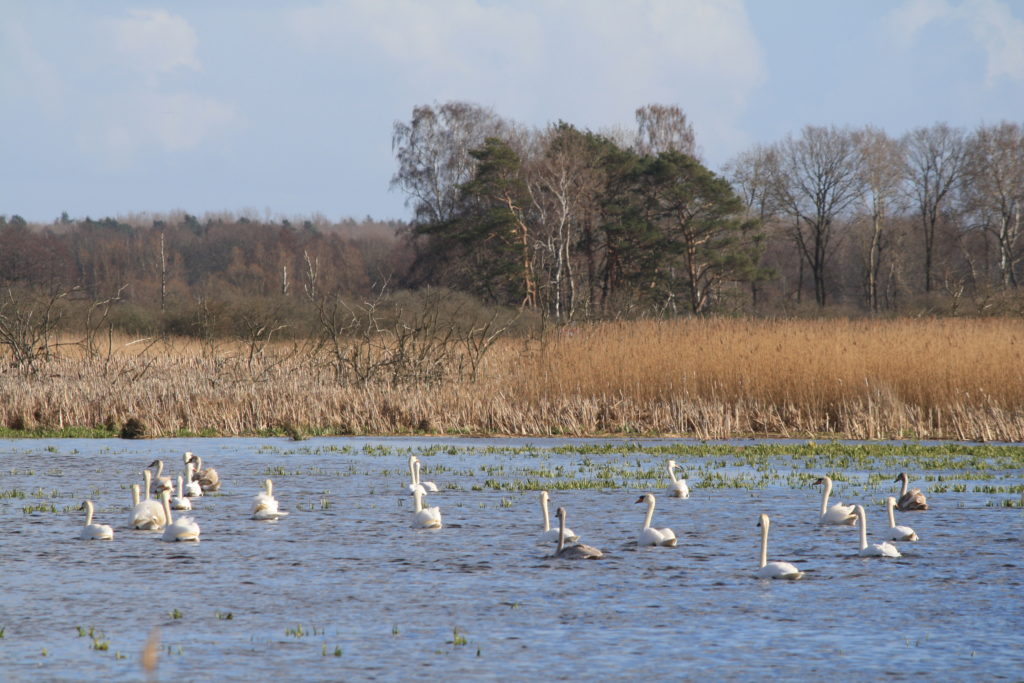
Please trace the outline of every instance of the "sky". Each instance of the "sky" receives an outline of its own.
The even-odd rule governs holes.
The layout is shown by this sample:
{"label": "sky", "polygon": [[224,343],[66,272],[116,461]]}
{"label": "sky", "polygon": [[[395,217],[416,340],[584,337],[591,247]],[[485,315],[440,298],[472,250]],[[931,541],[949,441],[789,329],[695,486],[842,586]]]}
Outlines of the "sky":
{"label": "sky", "polygon": [[895,136],[939,121],[969,129],[1006,120],[1024,123],[1024,0],[354,0],[181,0],[147,1],[0,0],[0,214],[48,224],[65,212],[75,219],[185,211],[198,215],[226,212],[271,218],[408,219],[412,213],[400,191],[389,188],[396,166],[391,144],[393,123],[410,119],[413,106],[461,100],[492,108],[503,117],[537,129],[561,120],[595,131],[635,128],[635,108],[654,103],[680,106],[693,124],[703,161],[714,171],[755,144],[771,144],[808,126],[876,126]]}

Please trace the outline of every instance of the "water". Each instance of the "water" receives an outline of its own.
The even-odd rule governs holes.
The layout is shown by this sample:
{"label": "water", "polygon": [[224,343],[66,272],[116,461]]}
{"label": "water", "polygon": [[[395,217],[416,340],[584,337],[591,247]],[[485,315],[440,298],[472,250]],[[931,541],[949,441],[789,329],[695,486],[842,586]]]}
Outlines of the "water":
{"label": "water", "polygon": [[[786,678],[1020,680],[1024,669],[1024,535],[1021,509],[986,506],[1001,497],[968,491],[929,494],[932,511],[897,514],[897,522],[913,527],[923,540],[900,544],[905,556],[897,561],[856,557],[858,532],[851,528],[822,528],[816,523],[820,489],[776,483],[760,488],[702,488],[694,472],[712,459],[676,457],[691,474],[691,499],[658,498],[654,526],[671,526],[680,538],[678,548],[635,548],[645,509],[633,503],[642,491],[664,492],[665,479],[604,490],[551,490],[552,507],[567,507],[569,527],[607,554],[603,561],[556,561],[535,541],[541,520],[536,491],[477,490],[485,481],[512,482],[561,466],[580,477],[603,465],[662,467],[663,456],[485,452],[487,446],[515,447],[524,441],[399,439],[184,439],[133,442],[80,440],[0,441],[0,492],[24,491],[27,498],[0,498],[3,570],[0,604],[0,678],[9,681],[62,680],[141,680],[140,654],[151,631],[158,626],[160,680],[572,679]],[[199,544],[163,543],[158,533],[126,529],[131,484],[149,461],[161,456],[176,476],[186,449],[218,469],[224,484],[221,494],[192,500],[203,537]],[[447,450],[421,454],[425,475],[443,487],[426,502],[442,507],[444,530],[409,529],[412,501],[407,492],[406,450],[442,444]],[[838,482],[832,499],[867,504],[869,535],[880,540],[886,521],[881,501],[896,484],[865,485],[865,472],[849,472],[857,483]],[[756,517],[763,511],[772,516],[768,558],[793,562],[808,573],[801,582],[755,580],[760,536]],[[249,520],[250,501],[269,472],[287,518],[272,523]],[[96,502],[96,521],[116,527],[113,542],[76,541],[84,516],[76,507],[87,497]],[[1021,472],[994,472],[999,484],[1020,484]],[[35,504],[53,504],[57,512],[22,512]],[[722,471],[740,472],[743,468],[727,461]],[[569,441],[530,440],[544,447]]]}

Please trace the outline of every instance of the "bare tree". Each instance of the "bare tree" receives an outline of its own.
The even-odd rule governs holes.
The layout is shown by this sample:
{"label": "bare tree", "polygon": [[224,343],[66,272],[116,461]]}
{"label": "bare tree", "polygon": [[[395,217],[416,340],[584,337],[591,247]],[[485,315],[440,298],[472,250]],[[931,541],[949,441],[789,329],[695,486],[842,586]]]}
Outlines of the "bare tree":
{"label": "bare tree", "polygon": [[887,222],[892,212],[897,209],[903,189],[903,173],[904,151],[900,142],[891,138],[882,130],[869,126],[855,133],[855,138],[859,160],[858,167],[861,177],[860,187],[869,222],[865,286],[869,306],[872,312],[879,312],[879,281],[883,251],[888,243]]}
{"label": "bare tree", "polygon": [[848,130],[807,126],[803,130],[800,138],[787,137],[777,148],[779,163],[773,189],[780,209],[793,220],[792,237],[802,259],[810,268],[815,288],[815,297],[819,307],[826,304],[826,273],[834,248],[834,230],[838,219],[845,214],[859,195],[860,175],[858,171],[858,158],[853,136]]}
{"label": "bare tree", "polygon": [[638,129],[636,145],[639,154],[654,156],[664,152],[674,151],[697,157],[697,151],[694,131],[685,114],[678,106],[669,105],[650,104],[639,108],[635,112]]}
{"label": "bare tree", "polygon": [[1017,266],[1024,257],[1020,242],[1022,225],[1021,216],[1024,203],[1024,132],[1019,124],[1004,122],[997,125],[980,127],[968,140],[964,198],[972,217],[972,226],[987,232],[996,240],[1000,281],[1004,288],[1018,285]]}
{"label": "bare tree", "polygon": [[966,146],[963,130],[940,123],[927,128],[918,128],[907,134],[904,139],[906,147],[906,172],[919,217],[924,249],[924,283],[926,292],[932,291],[936,235],[946,204],[962,175],[964,168]]}
{"label": "bare tree", "polygon": [[392,146],[400,167],[391,180],[391,185],[404,191],[415,210],[416,222],[423,224],[444,222],[452,218],[458,207],[458,188],[471,179],[476,164],[469,151],[480,147],[488,136],[498,135],[504,126],[501,119],[491,110],[470,103],[454,101],[435,106],[415,106],[410,123],[396,121],[393,128]]}

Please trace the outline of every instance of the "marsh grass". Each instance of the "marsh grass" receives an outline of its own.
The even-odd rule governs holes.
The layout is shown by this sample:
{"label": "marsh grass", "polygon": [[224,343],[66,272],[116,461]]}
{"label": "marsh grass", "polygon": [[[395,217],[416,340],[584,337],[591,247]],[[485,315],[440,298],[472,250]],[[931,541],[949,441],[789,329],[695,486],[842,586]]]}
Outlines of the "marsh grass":
{"label": "marsh grass", "polygon": [[695,319],[594,324],[560,328],[540,338],[499,340],[482,362],[473,382],[453,368],[440,370],[430,382],[351,382],[317,354],[297,354],[293,345],[268,345],[251,358],[242,344],[171,340],[149,346],[120,341],[108,357],[90,359],[71,350],[47,363],[46,371],[26,376],[10,371],[0,374],[0,428],[6,436],[33,434],[112,436],[133,416],[146,426],[146,435],[316,435],[421,433],[527,435],[687,435],[705,439],[752,436],[990,440],[1024,441],[1024,324],[1013,319],[793,320]]}

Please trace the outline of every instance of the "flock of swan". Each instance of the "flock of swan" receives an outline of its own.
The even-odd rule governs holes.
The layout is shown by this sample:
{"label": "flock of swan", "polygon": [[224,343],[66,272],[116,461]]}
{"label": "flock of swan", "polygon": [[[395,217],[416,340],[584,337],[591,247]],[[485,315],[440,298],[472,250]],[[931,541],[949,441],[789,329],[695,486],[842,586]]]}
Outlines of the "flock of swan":
{"label": "flock of swan", "polygon": [[[139,484],[132,484],[132,506],[127,526],[134,529],[162,531],[162,541],[199,541],[199,524],[190,516],[173,517],[173,511],[192,510],[191,499],[220,489],[221,483],[215,468],[202,468],[202,459],[189,452],[183,454],[184,470],[175,480],[163,474],[163,460],[154,460],[142,473],[145,498],[141,498]],[[901,557],[899,550],[891,541],[910,542],[919,540],[913,529],[895,523],[894,510],[928,510],[926,497],[918,488],[908,490],[908,476],[902,472],[894,480],[902,484],[899,498],[888,496],[886,502],[889,525],[887,538],[879,543],[868,543],[866,514],[863,505],[829,504],[833,483],[830,477],[824,475],[813,483],[823,486],[819,523],[826,525],[859,526],[859,555],[867,557]],[[543,523],[540,540],[544,543],[557,543],[557,548],[552,557],[571,559],[598,559],[604,556],[601,550],[579,542],[580,536],[566,526],[567,510],[563,507],[557,508],[558,529],[551,528],[548,491],[539,491]],[[405,487],[414,500],[412,528],[441,529],[443,525],[440,507],[425,505],[426,494],[439,491],[436,483],[421,480],[421,463],[416,455],[409,455],[408,462],[410,481]],[[654,494],[645,492],[635,502],[646,504],[646,513],[637,542],[638,546],[676,547],[678,541],[673,529],[652,527],[656,501]],[[760,514],[761,544],[757,577],[776,579],[799,579],[805,574],[789,562],[767,561],[767,544],[770,522],[768,514]],[[277,520],[287,515],[273,495],[273,482],[266,478],[263,490],[253,497],[251,519],[265,521]],[[81,506],[87,518],[78,538],[86,540],[112,540],[112,526],[93,523],[94,509],[92,501],[86,499]],[[667,496],[687,499],[690,493],[686,478],[676,478],[675,470],[680,466],[673,460],[668,460],[667,469],[670,482],[666,490]]]}

